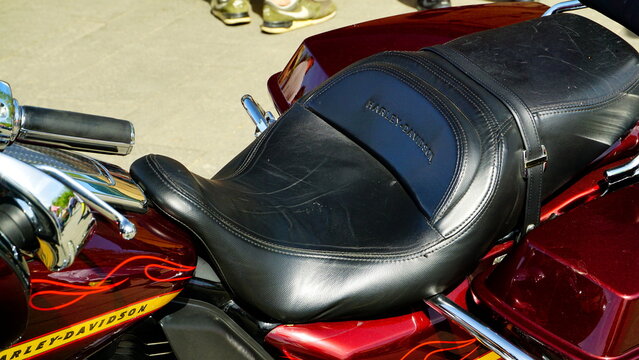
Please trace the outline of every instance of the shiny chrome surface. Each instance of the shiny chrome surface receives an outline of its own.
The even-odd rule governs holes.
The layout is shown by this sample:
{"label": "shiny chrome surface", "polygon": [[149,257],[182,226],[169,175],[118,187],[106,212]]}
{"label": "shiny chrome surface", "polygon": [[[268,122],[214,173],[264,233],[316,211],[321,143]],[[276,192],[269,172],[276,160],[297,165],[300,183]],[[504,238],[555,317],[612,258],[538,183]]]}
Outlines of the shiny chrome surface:
{"label": "shiny chrome surface", "polygon": [[241,100],[242,104],[249,115],[251,119],[256,126],[255,136],[257,137],[262,134],[265,130],[277,120],[271,112],[265,112],[259,104],[249,95],[244,95]]}
{"label": "shiny chrome surface", "polygon": [[[29,123],[25,123],[19,134],[17,140],[27,142],[32,144],[47,145],[54,146],[68,150],[86,151],[116,155],[128,155],[132,150],[134,146],[134,140],[129,143],[114,142],[63,135],[37,131],[27,129]],[[132,135],[134,139],[134,131],[132,128]]]}
{"label": "shiny chrome surface", "polygon": [[59,271],[71,265],[93,227],[95,220],[88,206],[66,186],[39,170],[5,154],[0,154],[0,185],[28,202],[37,215],[38,223],[34,225],[40,246],[35,255],[52,271]]}
{"label": "shiny chrome surface", "polygon": [[443,295],[439,294],[426,301],[431,307],[446,317],[458,324],[479,340],[483,344],[506,360],[533,360],[534,358],[518,348],[504,338],[476,319],[473,316]]}
{"label": "shiny chrome surface", "polygon": [[585,8],[586,6],[580,3],[582,2],[579,1],[566,1],[559,3],[549,8],[542,16],[547,16],[563,12],[577,10]]}
{"label": "shiny chrome surface", "polygon": [[46,165],[38,165],[37,168],[43,171],[59,181],[71,189],[95,210],[104,216],[116,223],[123,238],[127,240],[134,238],[137,232],[135,225],[119,212],[85,188],[63,172],[53,167]]}
{"label": "shiny chrome surface", "polygon": [[21,111],[17,101],[13,98],[10,86],[5,81],[0,81],[0,150],[2,150],[15,140],[20,129]]}
{"label": "shiny chrome surface", "polygon": [[639,174],[639,155],[627,163],[618,167],[610,169],[605,172],[605,180],[610,184],[616,183],[620,181],[634,177]]}
{"label": "shiny chrome surface", "polygon": [[14,144],[6,148],[4,153],[19,160],[32,165],[48,165],[60,170],[72,178],[101,199],[115,207],[133,211],[142,211],[146,209],[147,200],[142,190],[135,183],[127,172],[117,166],[101,163],[94,159],[78,154],[51,148],[33,145]]}

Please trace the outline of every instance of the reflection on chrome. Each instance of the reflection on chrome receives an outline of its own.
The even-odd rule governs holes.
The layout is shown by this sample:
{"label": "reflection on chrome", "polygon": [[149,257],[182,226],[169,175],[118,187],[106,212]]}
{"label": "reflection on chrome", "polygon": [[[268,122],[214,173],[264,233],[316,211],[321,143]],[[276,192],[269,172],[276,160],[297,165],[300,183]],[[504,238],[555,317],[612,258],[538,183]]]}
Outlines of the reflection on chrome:
{"label": "reflection on chrome", "polygon": [[79,154],[57,149],[40,146],[15,143],[5,149],[4,153],[23,162],[33,166],[48,165],[61,171],[101,199],[115,207],[131,211],[142,212],[146,210],[147,200],[143,192],[126,171],[114,165],[102,163],[92,158]]}
{"label": "reflection on chrome", "polygon": [[40,245],[36,253],[39,259],[52,271],[59,271],[71,265],[95,224],[95,220],[89,208],[81,198],[74,194],[72,190],[50,176],[35,168],[11,157],[0,153],[0,185],[24,200],[34,210],[38,223],[34,224]]}
{"label": "reflection on chrome", "polygon": [[136,226],[115,209],[78,183],[70,177],[59,170],[50,166],[44,165],[38,165],[37,168],[43,171],[70,188],[74,191],[95,210],[104,216],[113,221],[118,225],[120,233],[124,239],[129,240],[134,238],[136,234]]}
{"label": "reflection on chrome", "polygon": [[2,150],[17,138],[20,127],[19,119],[21,119],[20,109],[16,100],[13,98],[10,86],[5,81],[0,81],[0,150]]}

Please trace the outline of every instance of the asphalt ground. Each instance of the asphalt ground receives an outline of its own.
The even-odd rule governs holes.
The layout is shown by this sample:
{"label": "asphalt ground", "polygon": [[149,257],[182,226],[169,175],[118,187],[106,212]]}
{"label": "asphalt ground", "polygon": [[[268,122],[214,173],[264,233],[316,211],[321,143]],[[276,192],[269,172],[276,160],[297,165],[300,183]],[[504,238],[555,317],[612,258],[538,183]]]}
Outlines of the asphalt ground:
{"label": "asphalt ground", "polygon": [[[0,0],[0,79],[10,83],[15,97],[23,104],[95,114],[131,120],[136,128],[136,148],[128,157],[102,156],[98,157],[127,168],[132,161],[145,154],[156,153],[175,158],[200,175],[210,177],[253,139],[253,128],[240,103],[240,97],[248,92],[266,108],[273,109],[266,87],[266,81],[270,75],[281,70],[304,38],[321,32],[372,19],[414,11],[414,0],[334,0],[338,8],[337,17],[325,23],[279,35],[267,35],[260,32],[259,1],[255,1],[252,24],[230,27],[224,25],[210,14],[210,3],[200,0],[105,0],[83,1],[57,0]],[[637,45],[639,41],[619,26],[592,11],[581,12],[611,28]],[[454,5],[480,4],[487,1],[453,0]]]}

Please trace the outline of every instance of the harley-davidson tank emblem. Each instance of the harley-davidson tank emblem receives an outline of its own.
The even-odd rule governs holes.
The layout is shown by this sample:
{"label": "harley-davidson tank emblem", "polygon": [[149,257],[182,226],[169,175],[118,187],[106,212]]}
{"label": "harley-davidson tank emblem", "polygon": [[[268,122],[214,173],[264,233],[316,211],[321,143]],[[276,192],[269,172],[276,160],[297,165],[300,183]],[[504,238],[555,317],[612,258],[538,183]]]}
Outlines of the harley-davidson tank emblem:
{"label": "harley-davidson tank emblem", "polygon": [[116,327],[125,323],[148,315],[166,305],[174,298],[178,295],[179,291],[175,291],[138,302],[63,328],[59,330],[22,342],[4,350],[0,350],[0,360],[23,360],[47,353],[56,349],[77,341],[81,340],[93,335]]}
{"label": "harley-davidson tank emblem", "polygon": [[401,129],[406,136],[415,143],[428,160],[429,164],[433,162],[434,153],[432,149],[416,131],[403,119],[380,104],[370,99],[365,103],[365,109],[373,112],[383,118],[391,124]]}

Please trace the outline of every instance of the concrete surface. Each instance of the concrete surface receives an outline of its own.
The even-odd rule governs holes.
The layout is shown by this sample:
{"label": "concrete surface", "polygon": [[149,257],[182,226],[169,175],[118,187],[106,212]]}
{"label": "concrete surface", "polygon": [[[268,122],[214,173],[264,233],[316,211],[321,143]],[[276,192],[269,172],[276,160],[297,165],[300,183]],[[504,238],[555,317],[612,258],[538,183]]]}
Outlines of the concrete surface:
{"label": "concrete surface", "polygon": [[[266,108],[273,109],[266,88],[266,81],[271,74],[281,70],[303,39],[316,33],[376,18],[412,11],[412,0],[334,0],[339,9],[336,18],[323,24],[280,35],[266,35],[259,32],[260,17],[254,12],[252,24],[229,28],[209,14],[210,4],[202,0],[104,0],[82,1],[60,0],[0,0],[0,79],[10,82],[15,96],[23,104],[97,114],[130,120],[136,126],[137,138],[136,150],[127,157],[103,156],[99,157],[127,168],[132,161],[146,153],[159,153],[176,158],[194,171],[204,176],[211,176],[253,139],[253,128],[238,99],[249,92]],[[590,11],[586,13],[626,36],[630,36],[621,27]],[[453,0],[456,6],[484,2],[469,0]]]}

